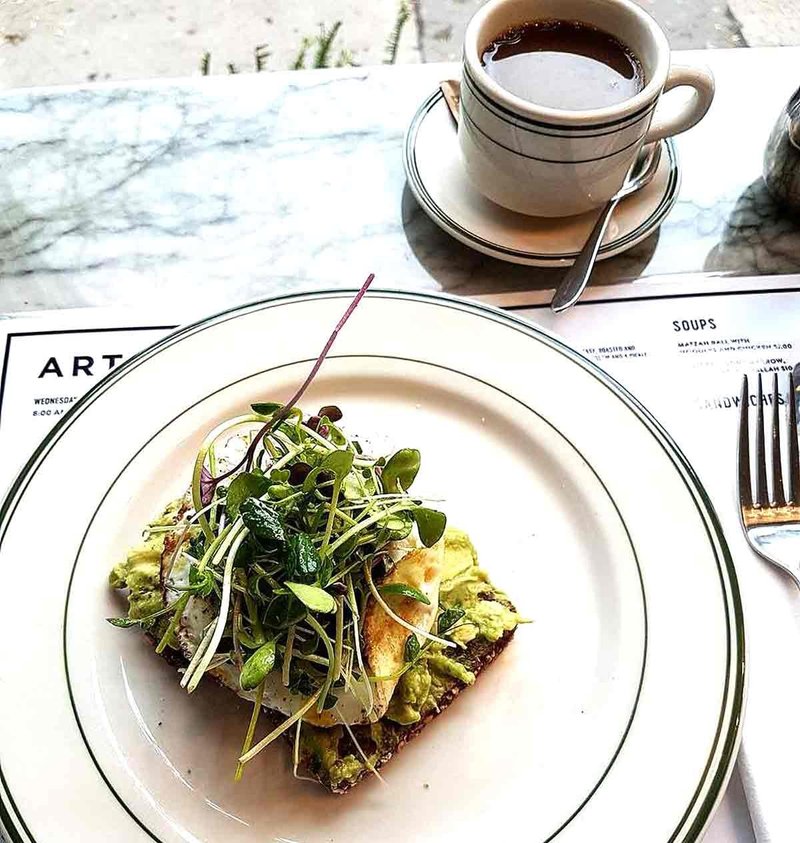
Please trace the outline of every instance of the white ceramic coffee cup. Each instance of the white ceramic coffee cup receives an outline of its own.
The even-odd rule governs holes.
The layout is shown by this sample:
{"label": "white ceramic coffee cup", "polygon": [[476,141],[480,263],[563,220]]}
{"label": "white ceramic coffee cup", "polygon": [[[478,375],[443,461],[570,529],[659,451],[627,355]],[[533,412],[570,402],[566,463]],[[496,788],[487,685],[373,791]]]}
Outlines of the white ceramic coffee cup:
{"label": "white ceramic coffee cup", "polygon": [[[466,171],[479,191],[499,205],[531,216],[558,217],[583,213],[606,202],[618,190],[642,145],[679,133],[695,125],[706,114],[714,95],[714,77],[706,69],[670,65],[670,49],[666,36],[652,17],[630,0],[489,0],[471,19],[465,35],[458,138]],[[643,66],[645,86],[638,94],[618,104],[591,110],[562,110],[540,106],[508,92],[489,76],[481,64],[482,52],[498,34],[530,21],[555,19],[585,23],[611,34],[633,51]],[[689,100],[676,94],[661,98],[662,93],[681,86],[693,89]]]}

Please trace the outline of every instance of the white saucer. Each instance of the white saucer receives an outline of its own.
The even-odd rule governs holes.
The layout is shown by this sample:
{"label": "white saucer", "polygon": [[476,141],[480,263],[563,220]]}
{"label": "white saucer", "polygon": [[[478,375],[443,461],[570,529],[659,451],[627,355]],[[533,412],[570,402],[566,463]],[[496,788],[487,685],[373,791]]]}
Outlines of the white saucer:
{"label": "white saucer", "polygon": [[[471,184],[461,165],[455,127],[442,93],[438,89],[419,108],[407,131],[404,147],[404,165],[410,189],[423,209],[440,227],[465,244],[488,255],[514,263],[554,267],[571,265],[584,244],[596,219],[596,212],[568,218],[547,219],[528,216],[504,209],[482,196]],[[658,171],[650,184],[621,203],[614,214],[599,253],[598,259],[608,258],[626,251],[646,238],[659,226],[676,201],[680,184],[680,170],[673,140],[668,139],[663,142],[663,153]]]}

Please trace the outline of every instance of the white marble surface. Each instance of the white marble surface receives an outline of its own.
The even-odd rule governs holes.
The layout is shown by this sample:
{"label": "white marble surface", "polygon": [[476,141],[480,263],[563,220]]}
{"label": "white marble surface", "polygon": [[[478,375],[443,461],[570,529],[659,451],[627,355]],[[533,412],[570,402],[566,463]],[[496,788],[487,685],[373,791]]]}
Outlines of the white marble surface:
{"label": "white marble surface", "polygon": [[[554,271],[514,267],[477,254],[451,240],[419,210],[405,185],[400,153],[404,130],[420,100],[442,79],[458,72],[451,64],[249,75],[115,85],[11,91],[0,95],[0,311],[105,304],[176,304],[201,297],[206,310],[302,286],[354,286],[373,270],[381,286],[441,289],[453,292],[495,292],[554,284]],[[678,140],[684,171],[680,199],[660,231],[632,251],[600,266],[595,283],[616,283],[627,277],[685,271],[785,272],[800,269],[799,224],[779,214],[759,182],[763,147],[775,118],[799,80],[800,48],[679,53],[676,61],[708,63],[717,75],[717,98],[704,122]]]}

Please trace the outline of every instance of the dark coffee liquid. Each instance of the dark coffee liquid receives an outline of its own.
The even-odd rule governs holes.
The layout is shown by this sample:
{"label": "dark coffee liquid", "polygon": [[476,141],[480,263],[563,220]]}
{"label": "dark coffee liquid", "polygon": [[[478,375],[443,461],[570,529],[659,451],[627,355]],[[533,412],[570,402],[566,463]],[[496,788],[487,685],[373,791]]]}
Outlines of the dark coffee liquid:
{"label": "dark coffee liquid", "polygon": [[643,89],[644,79],[640,62],[630,50],[610,34],[578,22],[554,20],[532,22],[500,34],[483,50],[482,63],[488,75],[509,92],[538,105],[555,109],[578,110],[601,108],[623,102]]}

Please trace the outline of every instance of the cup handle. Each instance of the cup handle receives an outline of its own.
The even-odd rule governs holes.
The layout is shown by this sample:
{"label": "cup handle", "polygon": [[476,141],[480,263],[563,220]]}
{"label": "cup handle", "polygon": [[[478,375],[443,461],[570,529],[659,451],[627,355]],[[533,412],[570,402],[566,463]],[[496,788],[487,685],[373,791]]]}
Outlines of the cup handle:
{"label": "cup handle", "polygon": [[687,86],[694,89],[692,96],[686,103],[676,107],[667,105],[668,97],[660,101],[643,143],[651,143],[682,132],[692,127],[701,120],[708,110],[713,99],[715,87],[713,76],[709,70],[686,66],[675,66],[670,69],[663,91],[665,93],[678,86]]}

